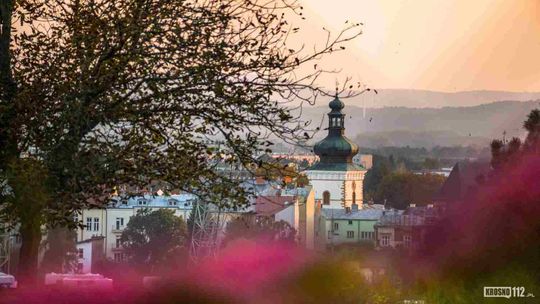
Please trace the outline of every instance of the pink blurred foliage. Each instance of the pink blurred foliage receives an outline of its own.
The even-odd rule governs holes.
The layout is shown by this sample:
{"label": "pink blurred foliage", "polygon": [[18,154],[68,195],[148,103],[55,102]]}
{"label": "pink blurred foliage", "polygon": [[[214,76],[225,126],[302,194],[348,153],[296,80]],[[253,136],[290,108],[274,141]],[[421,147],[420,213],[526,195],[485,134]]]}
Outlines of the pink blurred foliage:
{"label": "pink blurred foliage", "polygon": [[[151,303],[205,303],[216,302],[241,303],[254,302],[254,298],[261,300],[255,302],[267,302],[273,298],[278,298],[274,287],[293,273],[301,271],[314,257],[302,249],[290,243],[273,242],[269,243],[243,240],[233,242],[221,251],[218,258],[208,258],[197,263],[170,272],[175,275],[164,275],[162,282],[152,289],[144,289],[142,284],[127,286],[115,286],[114,290],[65,290],[58,286],[52,287],[22,288],[18,290],[12,290],[0,291],[0,303]],[[134,275],[129,281],[141,281],[143,277]]]}
{"label": "pink blurred foliage", "polygon": [[493,272],[510,263],[517,263],[527,268],[540,264],[533,256],[539,257],[540,245],[540,158],[536,155],[525,155],[513,163],[496,172],[474,193],[468,196],[465,201],[450,207],[445,218],[428,232],[425,248],[404,266],[405,272],[414,273],[425,279],[441,276],[452,275],[466,277],[467,275]]}

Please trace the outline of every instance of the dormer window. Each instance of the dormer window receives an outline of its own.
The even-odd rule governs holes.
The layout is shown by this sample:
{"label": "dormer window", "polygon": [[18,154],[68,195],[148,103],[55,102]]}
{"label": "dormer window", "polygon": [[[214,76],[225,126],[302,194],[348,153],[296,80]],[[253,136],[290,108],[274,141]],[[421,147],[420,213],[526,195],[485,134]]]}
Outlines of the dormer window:
{"label": "dormer window", "polygon": [[147,200],[143,199],[139,199],[138,201],[138,205],[147,205],[148,201],[147,203]]}
{"label": "dormer window", "polygon": [[168,205],[171,206],[176,206],[178,205],[178,201],[174,199],[170,199],[168,202]]}

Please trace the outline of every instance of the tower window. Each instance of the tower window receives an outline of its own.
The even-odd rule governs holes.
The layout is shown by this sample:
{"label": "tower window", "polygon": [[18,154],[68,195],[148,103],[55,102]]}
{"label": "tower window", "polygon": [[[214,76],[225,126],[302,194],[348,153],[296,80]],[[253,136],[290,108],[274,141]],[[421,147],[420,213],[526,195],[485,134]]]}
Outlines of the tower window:
{"label": "tower window", "polygon": [[356,194],[355,190],[352,194],[352,203],[355,204],[356,204]]}
{"label": "tower window", "polygon": [[330,203],[330,192],[328,191],[324,191],[323,194],[323,204],[325,205],[329,205]]}

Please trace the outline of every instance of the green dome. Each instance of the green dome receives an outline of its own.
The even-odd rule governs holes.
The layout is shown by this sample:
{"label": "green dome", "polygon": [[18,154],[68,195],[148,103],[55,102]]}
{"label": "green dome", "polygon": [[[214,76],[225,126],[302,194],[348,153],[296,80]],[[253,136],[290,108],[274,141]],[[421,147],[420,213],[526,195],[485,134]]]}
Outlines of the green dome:
{"label": "green dome", "polygon": [[345,162],[347,163],[352,162],[352,157],[358,153],[358,146],[346,137],[342,135],[335,136],[334,134],[329,134],[326,138],[319,142],[314,146],[314,153],[319,156],[321,162]]}
{"label": "green dome", "polygon": [[328,134],[326,138],[314,145],[314,153],[319,156],[320,160],[316,167],[334,168],[338,165],[345,165],[346,168],[350,163],[352,166],[352,157],[358,153],[358,146],[346,137],[344,135],[344,122],[345,116],[341,111],[345,106],[343,102],[337,97],[328,104],[331,110],[328,114],[329,123]]}
{"label": "green dome", "polygon": [[329,103],[329,107],[331,108],[333,112],[336,111],[341,111],[345,106],[345,104],[336,96],[334,100],[333,100]]}

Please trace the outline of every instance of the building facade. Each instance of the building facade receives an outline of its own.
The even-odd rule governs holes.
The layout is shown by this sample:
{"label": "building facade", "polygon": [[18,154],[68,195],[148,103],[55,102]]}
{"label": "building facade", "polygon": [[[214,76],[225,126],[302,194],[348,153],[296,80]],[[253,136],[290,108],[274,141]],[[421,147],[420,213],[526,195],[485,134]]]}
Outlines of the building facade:
{"label": "building facade", "polygon": [[344,136],[345,130],[344,126],[345,114],[341,112],[344,107],[344,103],[337,97],[328,104],[331,110],[328,114],[329,125],[328,128],[328,135],[314,146],[314,152],[319,158],[319,162],[310,167],[305,172],[315,192],[314,195],[316,201],[322,201],[322,208],[339,208],[350,207],[355,203],[362,209],[363,197],[363,182],[366,169],[360,165],[353,162],[353,158],[358,152],[358,146]]}
{"label": "building facade", "polygon": [[375,224],[379,221],[385,210],[373,209],[358,209],[354,207],[351,209],[323,209],[321,215],[321,223],[323,233],[320,238],[321,242],[328,246],[344,244],[359,244],[361,243],[375,245]]}
{"label": "building facade", "polygon": [[147,209],[152,211],[164,208],[174,210],[175,214],[187,221],[195,202],[195,196],[188,194],[178,194],[180,195],[162,196],[158,196],[148,195],[121,200],[113,201],[107,208],[101,209],[87,209],[81,210],[77,217],[77,221],[83,224],[83,228],[79,228],[77,232],[77,241],[82,242],[97,237],[104,237],[104,244],[103,248],[106,258],[115,260],[119,262],[124,260],[125,256],[120,239],[123,231],[132,216],[136,215],[141,209]]}

